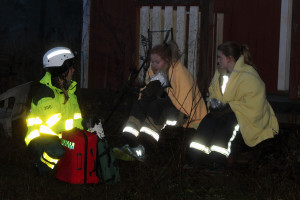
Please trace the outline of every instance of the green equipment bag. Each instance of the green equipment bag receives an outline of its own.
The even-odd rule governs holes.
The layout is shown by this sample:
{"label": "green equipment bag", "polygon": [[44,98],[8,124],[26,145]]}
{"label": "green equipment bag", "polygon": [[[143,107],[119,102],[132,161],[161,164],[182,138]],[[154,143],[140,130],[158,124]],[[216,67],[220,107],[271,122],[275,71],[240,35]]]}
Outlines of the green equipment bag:
{"label": "green equipment bag", "polygon": [[115,158],[115,157],[111,148],[110,148],[106,139],[103,138],[98,140],[97,149],[98,147],[97,154],[97,171],[96,169],[97,175],[102,183],[108,184],[112,184],[116,183],[120,181],[119,168],[116,163]]}

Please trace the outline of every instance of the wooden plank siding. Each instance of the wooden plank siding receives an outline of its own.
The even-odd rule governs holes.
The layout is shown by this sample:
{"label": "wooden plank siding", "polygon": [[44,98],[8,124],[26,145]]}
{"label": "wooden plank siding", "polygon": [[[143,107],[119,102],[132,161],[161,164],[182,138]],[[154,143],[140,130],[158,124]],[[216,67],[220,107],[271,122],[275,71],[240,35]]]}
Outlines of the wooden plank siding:
{"label": "wooden plank siding", "polygon": [[265,83],[268,92],[278,92],[277,85],[279,52],[280,22],[281,0],[253,0],[249,1],[241,0],[216,0],[216,5],[215,10],[220,13],[224,13],[224,41],[232,40],[242,44],[247,44],[249,47],[255,64],[262,79]]}
{"label": "wooden plank siding", "polygon": [[290,71],[290,98],[295,99],[300,99],[300,11],[300,1],[296,0],[294,0],[293,3],[292,25],[291,42],[291,58],[290,62],[291,66]]}
{"label": "wooden plank siding", "polygon": [[90,31],[89,64],[88,71],[89,69],[88,88],[99,88],[120,89],[126,82],[131,68],[135,68],[136,28],[136,8],[133,0],[121,1],[113,0],[109,1],[103,0],[92,0],[90,10]]}
{"label": "wooden plank siding", "polygon": [[[141,44],[141,34],[148,38],[148,30],[165,30],[173,28],[173,36],[183,54],[181,60],[199,81],[206,77],[199,85],[208,86],[216,66],[216,47],[224,41],[236,41],[241,44],[248,45],[258,72],[265,83],[267,92],[276,94],[281,93],[278,89],[280,40],[281,0],[214,0],[214,13],[210,17],[209,22],[206,26],[210,34],[209,48],[203,46],[199,32],[203,31],[201,23],[204,19],[204,11],[203,2],[210,2],[206,0],[194,1],[176,0],[163,0],[159,1],[153,0],[137,0],[119,1],[91,0],[90,39],[88,88],[106,88],[119,89],[127,79],[131,68],[139,69],[142,63],[141,56],[145,56],[145,50]],[[300,66],[299,23],[299,1],[293,0],[293,15],[291,41],[291,49],[289,91],[285,91],[284,95],[290,93],[291,98],[298,98]],[[152,46],[163,41],[166,33],[154,33]],[[203,65],[203,51],[210,51],[207,64]],[[141,72],[139,80],[143,77]]]}

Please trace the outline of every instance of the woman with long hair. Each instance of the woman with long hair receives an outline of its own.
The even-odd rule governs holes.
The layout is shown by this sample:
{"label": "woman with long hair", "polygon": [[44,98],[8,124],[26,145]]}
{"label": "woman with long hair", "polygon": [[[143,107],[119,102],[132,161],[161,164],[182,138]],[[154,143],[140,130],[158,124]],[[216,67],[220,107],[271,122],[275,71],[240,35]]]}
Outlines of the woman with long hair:
{"label": "woman with long hair", "polygon": [[[152,48],[151,53],[151,65],[147,72],[145,81],[147,85],[141,91],[139,97],[132,107],[129,119],[125,125],[122,135],[127,144],[120,148],[114,148],[115,155],[123,151],[135,159],[141,161],[145,160],[145,153],[150,153],[153,149],[159,140],[162,129],[167,125],[178,125],[197,129],[200,122],[207,113],[206,106],[198,87],[192,76],[187,69],[181,64],[180,59],[181,54],[177,45],[173,40],[166,43],[160,44]],[[184,124],[179,124],[179,116],[185,115],[187,119]]]}
{"label": "woman with long hair", "polygon": [[217,53],[218,68],[215,73],[209,87],[209,97],[208,101],[209,113],[201,122],[194,137],[190,143],[188,156],[190,163],[206,158],[216,164],[225,164],[232,150],[232,143],[236,136],[240,133],[246,145],[250,147],[253,147],[260,143],[273,137],[279,130],[278,122],[273,110],[266,98],[265,85],[254,67],[249,49],[246,45],[239,45],[235,42],[228,41],[218,46]]}

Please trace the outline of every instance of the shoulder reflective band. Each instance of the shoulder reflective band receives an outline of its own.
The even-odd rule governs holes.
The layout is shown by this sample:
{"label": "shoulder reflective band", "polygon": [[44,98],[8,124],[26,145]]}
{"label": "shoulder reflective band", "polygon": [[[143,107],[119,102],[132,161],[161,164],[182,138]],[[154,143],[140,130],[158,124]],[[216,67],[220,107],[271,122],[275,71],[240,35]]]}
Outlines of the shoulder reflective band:
{"label": "shoulder reflective band", "polygon": [[55,114],[50,117],[46,122],[46,124],[50,127],[51,127],[57,123],[61,118],[61,113],[57,113],[59,114]]}
{"label": "shoulder reflective band", "polygon": [[30,126],[42,124],[42,120],[38,117],[34,118],[28,118],[27,121],[27,126],[29,127]]}
{"label": "shoulder reflective band", "polygon": [[191,142],[190,147],[191,148],[192,148],[202,151],[207,154],[209,154],[211,152],[210,148],[202,144],[195,142]]}
{"label": "shoulder reflective band", "polygon": [[137,137],[138,137],[139,133],[139,131],[129,126],[126,126],[123,130],[123,132],[127,132],[132,134]]}
{"label": "shoulder reflective band", "polygon": [[223,78],[223,82],[221,87],[222,89],[222,94],[224,94],[226,88],[229,78],[227,75],[224,75]]}
{"label": "shoulder reflective band", "polygon": [[68,119],[67,121],[66,119],[65,126],[65,130],[71,130],[73,127],[73,119]]}
{"label": "shoulder reflective band", "polygon": [[159,140],[159,134],[150,129],[151,128],[146,127],[142,127],[140,131],[141,132],[143,132],[151,136],[157,141]]}
{"label": "shoulder reflective band", "polygon": [[74,115],[74,119],[81,119],[82,118],[81,113],[75,113]]}
{"label": "shoulder reflective band", "polygon": [[25,140],[26,146],[27,144],[27,147],[30,142],[31,141],[35,138],[40,136],[39,131],[37,130],[35,130],[31,132],[26,136]]}

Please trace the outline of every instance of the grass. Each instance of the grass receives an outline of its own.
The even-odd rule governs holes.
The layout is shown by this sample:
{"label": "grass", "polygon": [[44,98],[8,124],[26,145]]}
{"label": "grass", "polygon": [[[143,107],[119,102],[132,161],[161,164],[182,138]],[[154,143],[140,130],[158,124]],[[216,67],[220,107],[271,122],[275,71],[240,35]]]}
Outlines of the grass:
{"label": "grass", "polygon": [[[11,200],[68,199],[73,200],[86,199],[90,200],[97,199],[106,199],[110,200],[119,199],[127,200],[136,199],[164,199],[169,200],[174,199],[227,200],[293,200],[299,199],[300,193],[299,187],[300,181],[300,147],[299,143],[300,139],[299,129],[282,130],[271,145],[250,149],[246,148],[234,155],[235,161],[233,165],[225,169],[214,171],[198,166],[188,170],[182,169],[185,162],[185,153],[189,139],[193,132],[188,129],[166,129],[163,133],[157,153],[152,154],[145,162],[127,162],[117,161],[120,169],[121,182],[114,185],[97,184],[93,185],[72,185],[58,180],[55,176],[55,170],[46,176],[37,176],[32,164],[34,160],[23,141],[26,129],[23,120],[14,121],[14,138],[7,138],[0,134],[0,200]],[[129,113],[118,110],[104,127],[107,138],[111,146],[120,146],[119,133]],[[107,97],[107,101],[103,101],[99,96],[92,95],[87,98],[89,102],[84,102],[79,95],[82,106],[83,113],[104,118],[110,113],[104,109],[111,102],[110,98],[116,98],[112,95]],[[95,110],[93,105],[97,104],[99,109]]]}

